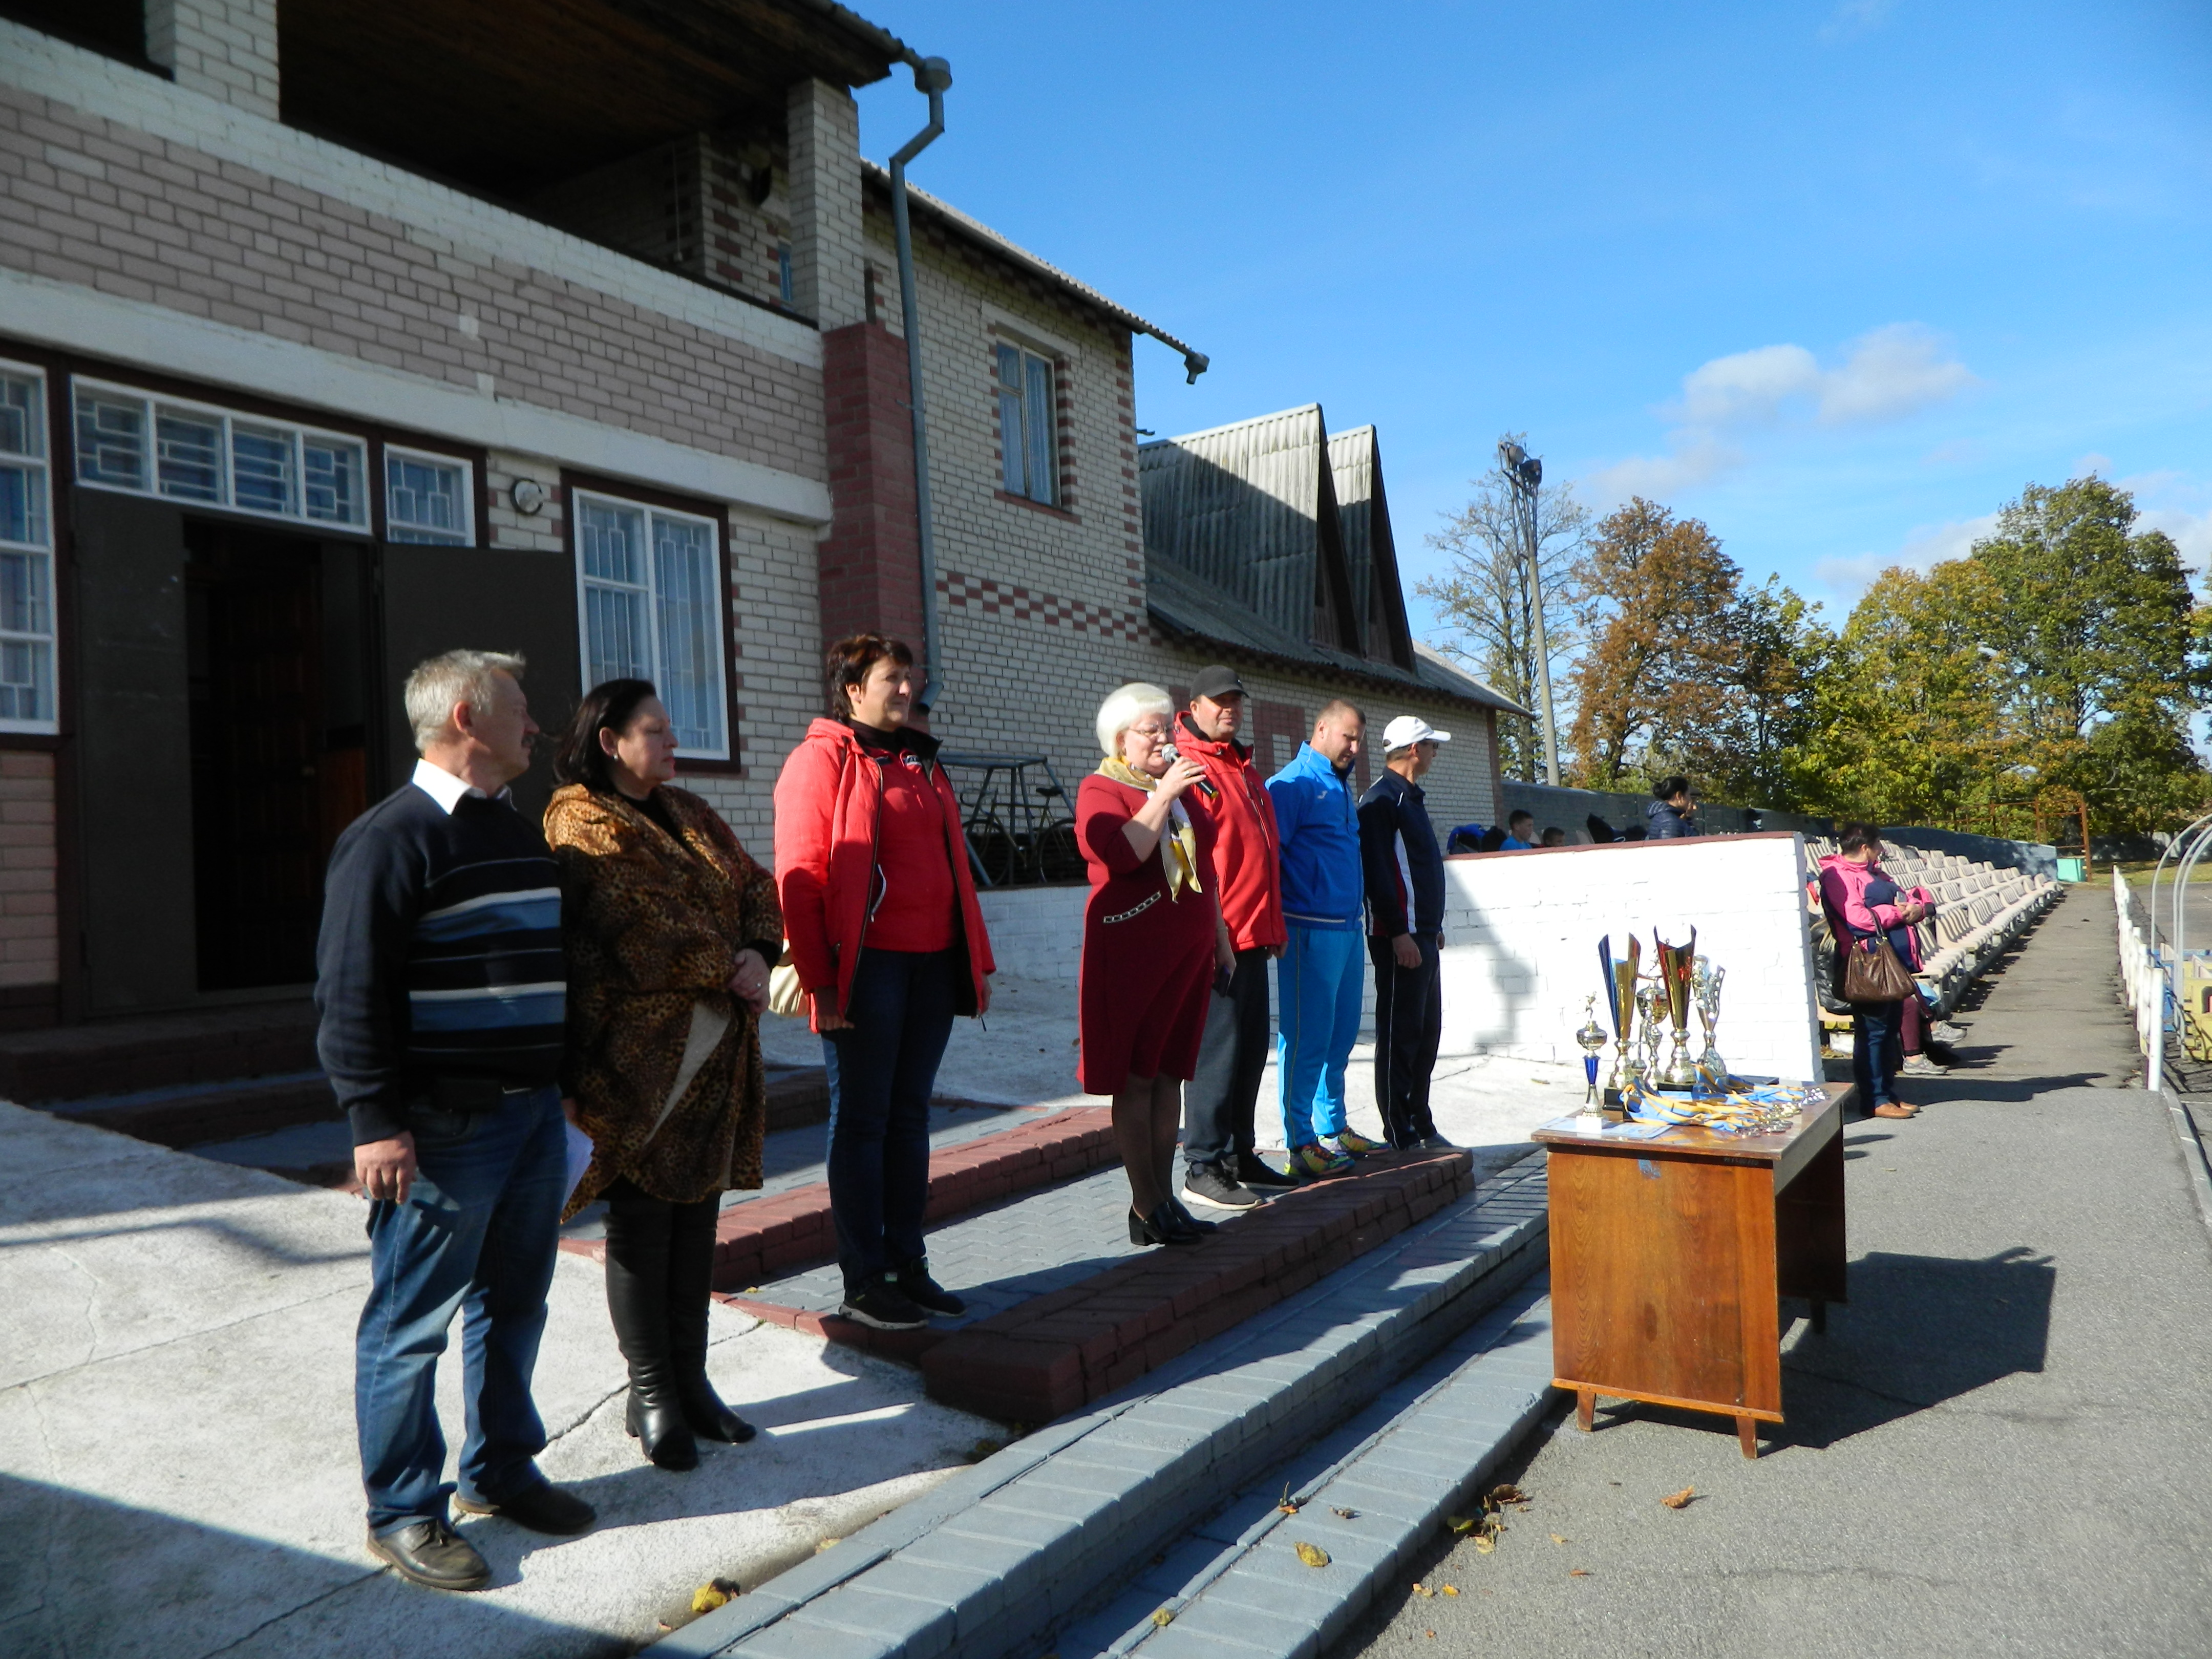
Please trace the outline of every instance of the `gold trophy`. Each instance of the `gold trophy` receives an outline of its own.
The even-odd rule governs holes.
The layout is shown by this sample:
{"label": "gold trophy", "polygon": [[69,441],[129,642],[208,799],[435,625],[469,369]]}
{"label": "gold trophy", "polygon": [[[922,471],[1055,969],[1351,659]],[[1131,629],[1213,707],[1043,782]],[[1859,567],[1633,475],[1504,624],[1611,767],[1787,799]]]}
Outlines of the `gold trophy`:
{"label": "gold trophy", "polygon": [[1617,1060],[1605,1086],[1609,1105],[1617,1109],[1622,1095],[1639,1079],[1642,1069],[1632,1050],[1641,946],[1637,936],[1628,937],[1626,957],[1616,963],[1612,954],[1610,934],[1600,940],[1599,953],[1607,1000],[1617,1043]]}
{"label": "gold trophy", "polygon": [[1698,1078],[1689,1052],[1687,1031],[1697,931],[1692,927],[1687,945],[1670,945],[1654,934],[1661,990],[1672,1027],[1672,1042],[1668,1059],[1658,1081],[1669,1089],[1693,1089]]}

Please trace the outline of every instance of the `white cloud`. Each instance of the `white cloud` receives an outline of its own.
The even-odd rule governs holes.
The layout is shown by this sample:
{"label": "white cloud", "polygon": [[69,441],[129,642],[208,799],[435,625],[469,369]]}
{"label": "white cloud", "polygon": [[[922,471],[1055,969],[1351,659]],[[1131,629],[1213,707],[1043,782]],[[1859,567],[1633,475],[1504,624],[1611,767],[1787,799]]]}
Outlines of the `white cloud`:
{"label": "white cloud", "polygon": [[2178,472],[2169,471],[2130,476],[2114,482],[2135,497],[2139,513],[2137,529],[2160,529],[2175,542],[2186,568],[2201,574],[2212,569],[2212,487],[2196,482]]}
{"label": "white cloud", "polygon": [[1683,377],[1681,398],[1661,410],[1672,427],[1667,454],[1632,458],[1596,471],[1588,481],[1595,495],[1617,501],[1636,493],[1657,497],[1711,480],[1743,464],[1747,457],[1728,435],[1771,428],[1807,416],[1818,425],[1832,427],[1893,422],[1948,399],[1975,382],[1972,371],[1946,350],[1939,337],[1917,324],[1895,324],[1876,328],[1851,342],[1836,367],[1823,368],[1811,350],[1793,343],[1765,346],[1710,360]]}
{"label": "white cloud", "polygon": [[1883,571],[1899,566],[1923,574],[1939,562],[1967,556],[1974,542],[1992,534],[2000,515],[1994,512],[1976,518],[1912,529],[1895,551],[1823,559],[1815,567],[1815,574],[1848,608]]}
{"label": "white cloud", "polygon": [[1832,45],[1875,30],[1885,21],[1894,7],[1894,0],[1844,0],[1817,31],[1817,37],[1822,45]]}

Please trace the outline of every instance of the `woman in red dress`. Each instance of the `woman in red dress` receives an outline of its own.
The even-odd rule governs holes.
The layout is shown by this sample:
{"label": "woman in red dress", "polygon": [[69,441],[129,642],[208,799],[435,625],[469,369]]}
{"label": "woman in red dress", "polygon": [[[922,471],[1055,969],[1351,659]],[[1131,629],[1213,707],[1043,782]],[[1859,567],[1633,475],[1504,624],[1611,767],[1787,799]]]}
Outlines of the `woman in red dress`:
{"label": "woman in red dress", "polygon": [[1181,1084],[1194,1074],[1218,969],[1234,967],[1234,948],[1220,915],[1209,857],[1210,830],[1200,828],[1176,798],[1205,778],[1196,763],[1176,757],[1171,741],[1173,704],[1164,690],[1134,683],[1113,692],[1098,712],[1097,736],[1107,757],[1077,792],[1077,830],[1092,889],[1086,908],[1080,981],[1080,1085],[1087,1093],[1112,1095],[1112,1122],[1132,1193],[1129,1232],[1132,1243],[1192,1245],[1212,1227],[1194,1222],[1174,1196],[1173,1163],[1181,1114]]}

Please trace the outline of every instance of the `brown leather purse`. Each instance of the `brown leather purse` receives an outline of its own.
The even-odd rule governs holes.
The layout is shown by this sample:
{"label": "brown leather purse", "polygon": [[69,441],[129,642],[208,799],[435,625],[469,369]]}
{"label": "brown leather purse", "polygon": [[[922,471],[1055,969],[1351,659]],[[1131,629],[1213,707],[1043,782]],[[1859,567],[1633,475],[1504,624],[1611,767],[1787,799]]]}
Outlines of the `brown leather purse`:
{"label": "brown leather purse", "polygon": [[1843,1000],[1853,1004],[1877,1004],[1899,1002],[1917,994],[1911,975],[1886,938],[1877,936],[1872,939],[1854,939],[1847,952],[1842,991]]}

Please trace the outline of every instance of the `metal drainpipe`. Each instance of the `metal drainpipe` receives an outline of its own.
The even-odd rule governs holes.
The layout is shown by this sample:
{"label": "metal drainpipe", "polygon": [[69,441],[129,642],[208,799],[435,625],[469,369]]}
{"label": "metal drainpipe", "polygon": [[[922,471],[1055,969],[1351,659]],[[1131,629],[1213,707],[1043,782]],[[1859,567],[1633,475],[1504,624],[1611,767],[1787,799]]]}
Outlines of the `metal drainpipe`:
{"label": "metal drainpipe", "polygon": [[917,500],[916,516],[924,628],[923,654],[924,684],[915,702],[926,713],[934,702],[940,687],[940,653],[934,549],[920,336],[905,165],[943,132],[943,93],[952,83],[948,62],[939,57],[911,59],[916,89],[927,94],[930,113],[928,124],[891,157],[889,164],[904,333],[909,378],[909,398]]}

